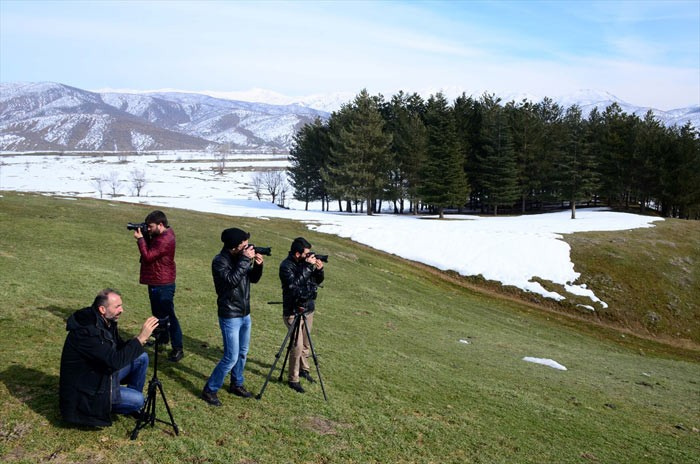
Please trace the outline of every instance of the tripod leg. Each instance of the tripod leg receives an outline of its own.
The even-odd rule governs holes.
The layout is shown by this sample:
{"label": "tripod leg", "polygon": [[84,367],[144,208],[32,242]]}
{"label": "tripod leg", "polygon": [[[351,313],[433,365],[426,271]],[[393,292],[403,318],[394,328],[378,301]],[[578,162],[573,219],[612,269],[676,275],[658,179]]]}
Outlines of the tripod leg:
{"label": "tripod leg", "polygon": [[278,380],[281,382],[283,378],[285,368],[289,359],[290,353],[296,345],[299,335],[301,318],[297,315],[296,315],[290,327],[292,331],[292,336],[291,336],[283,364],[281,368],[280,373]]}
{"label": "tripod leg", "polygon": [[278,351],[275,356],[275,359],[266,377],[265,381],[261,390],[256,397],[257,400],[260,400],[264,392],[276,365],[281,355],[281,353],[287,343],[287,341],[290,337],[295,324],[293,323],[290,327]]}
{"label": "tripod leg", "polygon": [[155,377],[149,381],[146,400],[140,412],[140,414],[135,427],[130,436],[131,440],[135,440],[138,436],[139,431],[149,425],[153,426],[155,422],[155,410],[156,388],[158,381]]}
{"label": "tripod leg", "polygon": [[174,428],[175,435],[179,435],[179,429],[174,420],[174,418],[170,408],[167,401],[162,385],[159,381],[157,385],[160,393],[170,419],[169,423],[159,420],[159,421],[170,425]]}
{"label": "tripod leg", "polygon": [[309,344],[312,356],[316,369],[319,380],[320,385],[322,389],[324,400],[327,401],[327,397],[321,374],[317,358],[315,351],[306,320],[306,316],[302,314],[304,321],[304,326]]}

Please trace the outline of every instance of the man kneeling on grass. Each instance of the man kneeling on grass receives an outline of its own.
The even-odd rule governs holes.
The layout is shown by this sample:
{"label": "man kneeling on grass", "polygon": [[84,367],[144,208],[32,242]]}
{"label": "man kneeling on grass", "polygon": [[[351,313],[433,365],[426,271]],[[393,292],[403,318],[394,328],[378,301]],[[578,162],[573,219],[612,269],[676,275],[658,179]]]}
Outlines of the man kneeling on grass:
{"label": "man kneeling on grass", "polygon": [[119,335],[116,323],[123,311],[121,295],[114,289],[104,289],[96,297],[91,307],[84,308],[72,314],[67,322],[67,335],[61,356],[59,398],[61,414],[64,420],[74,424],[90,426],[108,426],[112,425],[110,413],[127,414],[135,413],[141,409],[144,403],[143,389],[149,360],[143,346],[159,323],[157,317],[149,317],[144,323],[138,335],[125,342]]}

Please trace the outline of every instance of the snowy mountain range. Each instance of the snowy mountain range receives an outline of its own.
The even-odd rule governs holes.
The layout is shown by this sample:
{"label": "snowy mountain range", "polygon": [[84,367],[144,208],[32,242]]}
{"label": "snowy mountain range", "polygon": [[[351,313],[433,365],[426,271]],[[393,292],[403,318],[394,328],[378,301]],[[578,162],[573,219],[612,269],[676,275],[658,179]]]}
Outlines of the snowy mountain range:
{"label": "snowy mountain range", "polygon": [[[89,151],[202,150],[214,150],[222,146],[236,150],[288,151],[294,134],[300,127],[318,117],[324,119],[355,96],[341,93],[294,98],[259,89],[246,93],[213,93],[209,95],[176,91],[157,91],[151,92],[115,91],[93,92],[57,83],[0,83],[0,151],[72,150]],[[630,104],[606,92],[586,90],[552,99],[565,108],[578,103],[585,118],[594,106],[601,111],[616,101],[625,112],[643,117],[649,108],[664,125],[683,125],[688,121],[700,129],[700,105],[666,111]],[[520,94],[500,95],[502,101],[541,101],[540,97]],[[449,100],[463,93],[458,89],[441,89]],[[438,91],[429,91],[424,98]]]}
{"label": "snowy mountain range", "polygon": [[199,94],[177,93],[96,93],[57,83],[2,83],[0,87],[0,151],[62,150],[117,151],[212,149],[224,145],[232,149],[255,149],[261,151],[287,151],[297,130],[317,117],[328,118],[328,113],[299,105],[276,105],[221,99]]}

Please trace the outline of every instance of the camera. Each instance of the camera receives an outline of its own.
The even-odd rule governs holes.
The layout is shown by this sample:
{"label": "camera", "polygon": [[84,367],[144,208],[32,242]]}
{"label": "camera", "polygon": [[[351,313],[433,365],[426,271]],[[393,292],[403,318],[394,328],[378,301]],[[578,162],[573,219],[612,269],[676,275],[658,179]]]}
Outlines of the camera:
{"label": "camera", "polygon": [[323,255],[312,252],[310,252],[309,255],[311,255],[315,257],[317,259],[325,263],[329,262],[328,261],[329,255]]}
{"label": "camera", "polygon": [[169,343],[169,328],[170,324],[169,320],[169,316],[167,316],[158,319],[158,326],[154,329],[152,333],[152,337],[154,337],[157,344],[165,344]]}
{"label": "camera", "polygon": [[250,244],[249,247],[253,247],[255,251],[256,255],[257,254],[268,256],[271,256],[271,247],[259,247],[252,244]]}
{"label": "camera", "polygon": [[146,237],[148,236],[148,227],[147,223],[144,222],[140,223],[136,223],[128,222],[126,228],[127,226],[127,230],[133,230],[131,231],[140,230],[143,236]]}
{"label": "camera", "polygon": [[318,286],[315,282],[310,280],[305,283],[305,285],[299,289],[297,296],[297,306],[304,306],[308,301],[316,299]]}

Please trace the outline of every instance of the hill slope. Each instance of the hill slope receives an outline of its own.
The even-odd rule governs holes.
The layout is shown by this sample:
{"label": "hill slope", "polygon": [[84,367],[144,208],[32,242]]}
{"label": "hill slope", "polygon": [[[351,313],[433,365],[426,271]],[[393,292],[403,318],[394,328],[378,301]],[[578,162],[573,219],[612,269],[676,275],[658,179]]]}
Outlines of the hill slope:
{"label": "hill slope", "polygon": [[[293,221],[235,218],[174,209],[166,211],[178,238],[176,307],[185,333],[185,358],[178,364],[163,362],[158,373],[181,432],[178,437],[164,424],[142,430],[137,441],[128,440],[135,421],[120,417],[109,430],[81,430],[63,426],[57,408],[58,363],[64,336],[64,321],[72,311],[89,303],[98,289],[112,285],[122,291],[126,308],[119,325],[126,334],[134,334],[149,312],[146,290],[138,284],[138,252],[125,224],[145,217],[150,207],[86,199],[70,199],[4,192],[0,200],[0,274],[3,278],[0,304],[0,459],[4,462],[267,462],[288,462],[290,457],[303,462],[477,462],[500,463],[660,462],[691,463],[699,454],[700,405],[688,399],[697,397],[700,374],[697,362],[656,356],[581,332],[525,305],[475,293],[438,275],[334,236],[314,233]],[[223,408],[213,409],[197,397],[221,354],[221,344],[209,267],[212,256],[220,250],[219,230],[233,225],[251,231],[255,245],[272,247],[261,282],[252,288],[253,332],[245,379],[248,389],[259,392],[285,334],[278,306],[265,304],[280,298],[277,268],[294,236],[305,235],[317,251],[330,254],[325,285],[320,292],[313,336],[329,401],[324,403],[318,382],[300,396],[278,381],[276,370],[261,401],[243,400],[222,392]],[[566,372],[523,361],[524,356],[556,360],[567,368]],[[158,417],[167,417],[161,403]]]}

